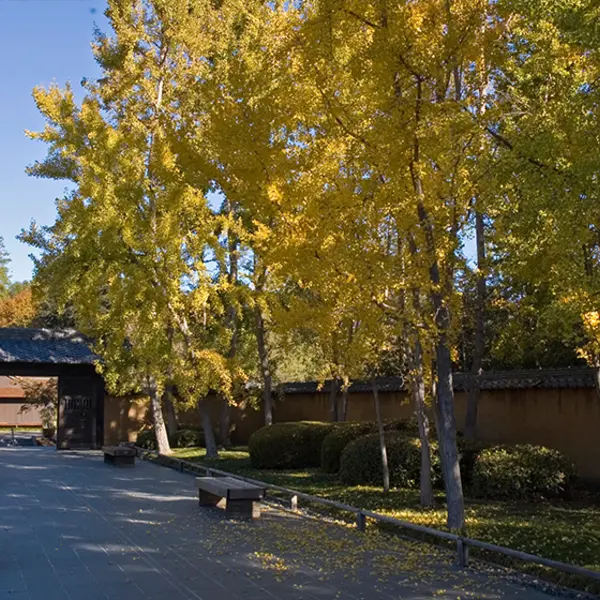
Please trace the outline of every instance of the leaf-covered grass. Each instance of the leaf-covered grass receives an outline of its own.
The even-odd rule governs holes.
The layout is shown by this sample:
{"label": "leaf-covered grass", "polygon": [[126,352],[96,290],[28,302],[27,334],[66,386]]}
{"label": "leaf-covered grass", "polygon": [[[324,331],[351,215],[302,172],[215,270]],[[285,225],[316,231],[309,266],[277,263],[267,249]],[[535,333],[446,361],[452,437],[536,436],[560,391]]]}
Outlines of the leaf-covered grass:
{"label": "leaf-covered grass", "polygon": [[0,433],[10,433],[14,428],[15,434],[20,433],[20,434],[25,433],[37,433],[42,432],[42,427],[13,427],[15,428],[7,427],[0,427]]}
{"label": "leaf-covered grass", "polygon": [[[582,499],[567,502],[479,501],[466,499],[467,536],[552,559],[600,571],[600,499],[592,495]],[[349,487],[340,483],[336,476],[324,473],[317,469],[286,471],[260,470],[252,468],[246,448],[240,447],[222,451],[219,459],[207,460],[203,448],[176,449],[173,454],[179,458],[201,462],[223,470],[317,496],[338,501],[434,528],[445,529],[444,495],[438,493],[436,509],[421,509],[418,504],[418,491],[410,489],[395,489],[386,497],[379,488],[365,486]],[[517,562],[508,564],[559,583],[599,593],[600,585],[525,563]],[[504,561],[498,554],[486,557],[496,562]]]}

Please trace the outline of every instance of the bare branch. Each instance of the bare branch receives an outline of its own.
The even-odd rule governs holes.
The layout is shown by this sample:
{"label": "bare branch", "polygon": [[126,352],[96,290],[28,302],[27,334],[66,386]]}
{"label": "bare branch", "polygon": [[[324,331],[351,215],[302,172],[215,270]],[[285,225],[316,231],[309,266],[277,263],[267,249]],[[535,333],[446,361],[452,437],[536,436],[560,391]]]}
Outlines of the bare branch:
{"label": "bare branch", "polygon": [[345,13],[357,19],[363,23],[375,29],[377,29],[381,28],[381,25],[377,24],[362,16],[352,10],[348,9],[342,9]]}

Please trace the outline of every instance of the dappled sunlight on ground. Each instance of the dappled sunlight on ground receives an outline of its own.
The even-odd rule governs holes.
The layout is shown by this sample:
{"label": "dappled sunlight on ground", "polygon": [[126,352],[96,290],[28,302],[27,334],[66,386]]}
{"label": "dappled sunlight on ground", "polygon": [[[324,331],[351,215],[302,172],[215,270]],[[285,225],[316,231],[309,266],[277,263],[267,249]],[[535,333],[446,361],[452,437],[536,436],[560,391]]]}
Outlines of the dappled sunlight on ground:
{"label": "dappled sunlight on ground", "polygon": [[[460,598],[549,600],[549,596],[500,569],[486,568],[460,570],[453,565],[454,554],[422,542],[400,538],[373,527],[365,533],[266,506],[259,521],[228,520],[221,509],[198,508],[194,477],[143,461],[125,472],[104,464],[99,454],[25,453],[10,451],[0,451],[0,503],[3,526],[0,530],[0,548],[10,548],[8,563],[0,561],[0,598],[59,600],[65,598],[92,600],[179,600],[266,599],[305,600],[376,600],[432,598]],[[38,466],[47,470],[43,482],[38,479],[36,470],[19,467]]]}
{"label": "dappled sunlight on ground", "polygon": [[[467,534],[471,537],[553,559],[600,571],[600,498],[590,497],[581,501],[557,502],[540,501],[536,502],[467,501],[466,514]],[[337,501],[433,528],[445,529],[446,515],[443,494],[438,492],[436,499],[438,507],[434,509],[424,509],[418,506],[418,489],[397,489],[384,496],[380,488],[372,486],[347,487],[341,484],[335,475],[326,474],[317,469],[305,469],[297,471],[252,470],[248,454],[240,446],[231,451],[223,451],[219,460],[205,460],[203,448],[175,449],[175,456],[184,451],[189,459],[200,461],[211,466],[306,493]],[[589,586],[590,581],[574,579],[570,576],[525,563],[517,563],[519,567],[531,573],[576,586]],[[310,509],[338,520],[343,519],[353,522],[353,515],[310,503]],[[300,506],[308,506],[303,500]]]}

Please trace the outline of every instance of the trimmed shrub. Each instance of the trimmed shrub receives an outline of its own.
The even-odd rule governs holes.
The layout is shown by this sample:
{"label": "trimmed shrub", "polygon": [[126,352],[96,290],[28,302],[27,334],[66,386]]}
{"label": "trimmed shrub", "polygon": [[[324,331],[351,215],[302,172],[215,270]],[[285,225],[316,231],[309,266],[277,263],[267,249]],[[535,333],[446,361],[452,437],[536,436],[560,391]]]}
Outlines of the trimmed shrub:
{"label": "trimmed shrub", "polygon": [[249,450],[251,463],[254,468],[275,469],[287,469],[316,467],[320,465],[322,442],[336,424],[320,422],[288,422],[274,424],[260,429],[251,436],[249,442]]}
{"label": "trimmed shrub", "polygon": [[169,442],[172,448],[205,447],[204,435],[201,430],[193,429],[180,429],[171,436],[170,435]]}
{"label": "trimmed shrub", "polygon": [[462,482],[465,488],[470,488],[472,484],[473,476],[476,460],[482,451],[491,447],[490,443],[478,440],[469,439],[462,436],[457,436],[457,445],[459,453],[459,458]]}
{"label": "trimmed shrub", "polygon": [[340,461],[342,452],[350,442],[362,436],[372,433],[377,430],[375,423],[369,422],[350,422],[337,425],[324,439],[321,448],[321,468],[328,473],[337,473],[340,468]]}
{"label": "trimmed shrub", "polygon": [[157,450],[157,445],[155,433],[153,428],[149,428],[143,430],[139,432],[136,441],[136,446],[149,450]]}
{"label": "trimmed shrub", "polygon": [[[384,422],[384,430],[392,432],[393,431],[402,433],[411,437],[419,437],[418,421],[412,416],[411,418],[394,420]],[[373,421],[374,431],[377,431],[377,424]],[[432,427],[431,431],[434,434]]]}
{"label": "trimmed shrub", "polygon": [[576,477],[575,467],[563,454],[556,450],[540,446],[527,445],[505,446],[501,445],[483,449],[475,460],[472,483],[472,493],[476,496],[484,498],[529,499],[558,496],[570,492]]}
{"label": "trimmed shrub", "polygon": [[[169,443],[172,448],[182,448],[204,446],[204,437],[202,431],[193,429],[181,429],[169,437]],[[157,450],[157,443],[154,428],[147,428],[138,433],[136,445],[142,448],[153,450]]]}
{"label": "trimmed shrub", "polygon": [[[341,455],[347,444],[359,437],[369,434],[377,432],[377,423],[372,421],[365,421],[363,422],[344,422],[336,423],[332,431],[328,434],[323,442],[321,457],[321,466],[324,471],[328,473],[335,473],[339,471]],[[385,421],[383,425],[385,432],[391,432],[401,433],[412,437],[418,437],[418,425],[415,419],[410,419]]]}
{"label": "trimmed shrub", "polygon": [[[339,475],[342,482],[351,485],[375,485],[380,486],[382,482],[382,465],[378,434],[368,434],[350,442],[343,451],[341,457]],[[390,485],[394,487],[418,487],[420,476],[420,439],[397,432],[388,432],[385,437],[390,478]],[[434,484],[439,478],[440,472],[438,454],[432,443],[432,476]]]}

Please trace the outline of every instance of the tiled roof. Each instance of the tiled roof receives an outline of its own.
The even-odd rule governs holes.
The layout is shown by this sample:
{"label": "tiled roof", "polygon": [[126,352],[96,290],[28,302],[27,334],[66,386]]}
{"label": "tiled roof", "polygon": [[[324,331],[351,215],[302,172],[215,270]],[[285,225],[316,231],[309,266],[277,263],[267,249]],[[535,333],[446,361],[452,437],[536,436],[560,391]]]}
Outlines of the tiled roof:
{"label": "tiled roof", "polygon": [[0,363],[64,364],[68,365],[83,364],[92,364],[97,360],[97,356],[91,351],[88,339],[80,333],[74,330],[57,330],[22,328],[0,328]]}
{"label": "tiled roof", "polygon": [[[481,390],[524,389],[542,388],[551,389],[580,388],[594,388],[594,374],[592,368],[582,367],[575,367],[567,369],[550,369],[507,371],[492,371],[483,373],[481,377]],[[328,393],[330,389],[331,381],[327,380],[320,388],[318,382],[292,382],[283,384],[280,390],[285,394],[301,394],[321,392]],[[379,391],[398,392],[406,390],[406,383],[403,377],[386,377],[376,379]],[[350,387],[350,392],[371,392],[371,381],[354,381]],[[454,391],[464,391],[467,379],[464,373],[453,373]]]}
{"label": "tiled roof", "polygon": [[[595,388],[593,369],[585,367],[575,367],[567,369],[547,369],[512,371],[502,371],[483,373],[481,380],[481,388],[490,390],[499,389],[526,389],[539,388],[554,389],[577,388]],[[465,387],[465,375],[457,373],[454,377],[455,389],[462,391]]]}
{"label": "tiled roof", "polygon": [[[314,381],[308,382],[289,382],[281,385],[281,390],[286,394],[298,394],[322,392],[329,393],[331,384],[331,380],[326,380],[321,386],[319,382]],[[376,379],[379,391],[402,391],[405,389],[404,380],[402,377],[387,377]],[[357,381],[351,383],[350,388],[350,392],[358,393],[361,392],[372,392],[371,381]]]}

